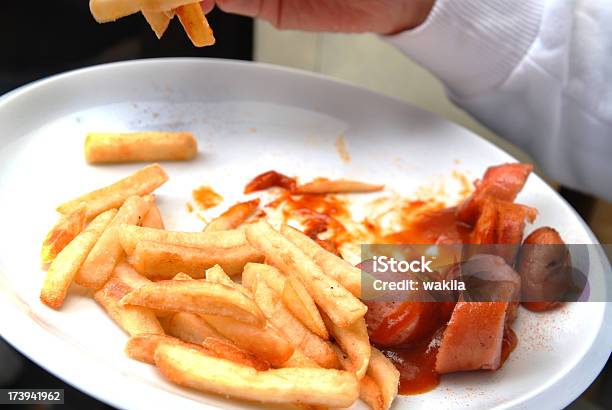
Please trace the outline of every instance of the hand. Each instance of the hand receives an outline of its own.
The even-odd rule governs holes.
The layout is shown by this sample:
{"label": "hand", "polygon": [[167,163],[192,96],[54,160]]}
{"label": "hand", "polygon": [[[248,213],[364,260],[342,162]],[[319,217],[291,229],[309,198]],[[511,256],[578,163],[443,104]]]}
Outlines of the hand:
{"label": "hand", "polygon": [[211,10],[215,3],[226,12],[261,18],[267,20],[277,27],[283,29],[296,29],[310,31],[345,32],[372,32],[384,34],[391,34],[416,27],[425,21],[433,6],[435,0],[215,0],[207,0],[202,2],[205,11]]}

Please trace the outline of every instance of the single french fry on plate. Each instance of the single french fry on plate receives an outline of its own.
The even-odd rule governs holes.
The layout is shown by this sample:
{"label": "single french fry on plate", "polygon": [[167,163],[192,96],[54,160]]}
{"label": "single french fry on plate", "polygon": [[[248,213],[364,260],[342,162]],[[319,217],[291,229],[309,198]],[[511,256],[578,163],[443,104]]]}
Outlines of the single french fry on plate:
{"label": "single french fry on plate", "polygon": [[94,289],[100,289],[112,274],[113,271],[123,252],[120,242],[118,227],[124,224],[135,224],[140,223],[150,208],[151,202],[138,196],[133,196],[128,198],[119,210],[116,215],[100,237],[85,260],[75,279],[77,284]]}
{"label": "single french fry on plate", "polygon": [[372,346],[368,369],[366,374],[375,381],[381,390],[383,401],[383,409],[388,410],[398,394],[399,383],[400,379],[400,373],[390,360],[381,352]]}
{"label": "single french fry on plate", "polygon": [[290,276],[285,280],[282,295],[282,301],[289,311],[303,324],[311,331],[320,337],[325,340],[329,339],[329,335],[319,311],[313,300],[301,281],[297,277]]}
{"label": "single french fry on plate", "polygon": [[255,283],[260,279],[265,281],[278,295],[282,294],[285,284],[286,278],[276,267],[261,263],[247,263],[244,267],[242,274],[242,285],[253,292]]}
{"label": "single french fry on plate", "polygon": [[74,211],[84,201],[87,206],[87,220],[91,219],[100,213],[113,208],[119,208],[130,196],[137,195],[144,195],[149,194],[167,181],[168,177],[164,170],[157,164],[153,164],[145,167],[125,178],[109,186],[102,188],[59,205],[57,209],[61,214],[67,214]]}
{"label": "single french fry on plate", "polygon": [[152,283],[135,290],[124,297],[121,302],[125,305],[134,305],[176,312],[181,311],[194,313],[227,316],[257,326],[263,326],[265,322],[265,317],[255,303],[241,292],[233,288],[224,285],[198,280],[167,280]]}
{"label": "single french fry on plate", "polygon": [[212,246],[207,249],[183,246],[145,240],[139,241],[131,257],[131,262],[138,272],[153,279],[172,279],[178,272],[183,272],[197,279],[203,278],[206,270],[218,264],[228,275],[235,276],[241,273],[245,265],[251,262],[263,262],[263,256],[252,247],[246,245],[233,248],[216,248]]}
{"label": "single french fry on plate", "polygon": [[166,333],[187,342],[200,345],[208,337],[223,338],[223,336],[212,327],[203,319],[197,314],[186,312],[178,312],[173,314],[172,314],[166,319],[162,321],[162,325]]}
{"label": "single french fry on plate", "polygon": [[86,221],[86,212],[87,208],[85,203],[81,203],[74,211],[66,215],[61,216],[59,220],[48,233],[43,242],[41,254],[41,262],[44,264],[50,264],[55,258],[84,228]]}
{"label": "single french fry on plate", "polygon": [[280,299],[280,295],[274,293],[264,280],[259,279],[255,284],[254,295],[255,301],[271,324],[282,332],[295,349],[302,351],[305,355],[313,360],[320,366],[326,368],[337,368],[338,362],[336,355],[330,344],[311,331],[292,315],[288,309],[284,306]]}
{"label": "single french fry on plate", "polygon": [[365,316],[367,307],[334,279],[324,274],[316,263],[311,259],[298,247],[264,221],[247,225],[245,231],[249,243],[264,255],[267,262],[281,270],[287,276],[296,275],[301,281],[318,306],[329,316],[333,323],[340,327],[347,327]]}
{"label": "single french fry on plate", "polygon": [[322,247],[316,242],[301,232],[287,225],[281,226],[281,233],[304,252],[308,256],[313,259],[325,274],[333,278],[340,283],[356,297],[360,297],[361,293],[361,270],[355,267],[340,257],[328,251]]}
{"label": "single french fry on plate", "polygon": [[216,232],[180,232],[126,225],[121,228],[121,244],[127,254],[132,255],[137,245],[141,241],[150,241],[188,247],[204,249],[208,252],[213,252],[219,250],[225,251],[231,248],[237,248],[241,247],[252,248],[249,244],[243,231],[239,230],[232,230]]}
{"label": "single french fry on plate", "polygon": [[163,329],[152,309],[138,306],[124,306],[119,302],[125,295],[142,286],[140,279],[136,279],[130,272],[130,268],[121,264],[115,270],[114,274],[105,284],[101,289],[94,293],[94,298],[106,311],[111,318],[126,332],[132,336],[142,334],[164,334]]}
{"label": "single french fry on plate", "polygon": [[[185,161],[193,159],[197,154],[197,142],[192,133],[186,132],[149,132],[115,133],[103,133],[97,132],[88,134],[85,143],[85,157],[88,162],[93,164],[106,163],[173,161]],[[168,18],[162,12],[142,12],[149,14],[169,22]]]}
{"label": "single french fry on plate", "polygon": [[62,305],[68,290],[73,280],[90,251],[115,216],[118,210],[112,209],[101,214],[97,217],[63,249],[52,262],[47,273],[40,295],[41,301],[50,307],[57,309]]}
{"label": "single french fry on plate", "polygon": [[150,364],[155,364],[154,357],[155,351],[161,343],[177,346],[181,346],[192,349],[201,351],[206,354],[208,350],[200,346],[182,341],[174,337],[161,334],[145,334],[147,333],[133,336],[129,339],[125,347],[125,352],[127,356],[135,360]]}
{"label": "single french fry on plate", "polygon": [[154,356],[156,365],[165,377],[176,384],[207,392],[248,400],[270,403],[295,403],[335,407],[349,407],[359,398],[359,387],[355,376],[349,372],[334,369],[296,368],[271,369],[267,371],[258,371],[250,367],[236,364],[226,360],[211,357],[192,349],[176,346],[161,344],[157,349]]}
{"label": "single french fry on plate", "polygon": [[331,180],[323,178],[320,178],[308,183],[301,185],[296,188],[296,193],[303,194],[317,194],[340,193],[357,193],[376,192],[384,189],[384,185],[377,185],[351,180],[342,179],[338,180]]}
{"label": "single french fry on plate", "polygon": [[263,327],[257,326],[236,320],[235,318],[210,315],[202,315],[200,316],[219,333],[239,347],[252,353],[274,366],[280,366],[288,360],[292,355],[294,351],[293,347],[277,329],[268,324]]}
{"label": "single french fry on plate", "polygon": [[211,221],[204,229],[204,232],[221,231],[238,228],[243,223],[253,214],[259,205],[260,201],[258,198],[253,200],[236,204],[231,207],[219,216]]}
{"label": "single french fry on plate", "polygon": [[161,229],[161,230],[165,229],[165,225],[163,221],[163,218],[160,211],[155,202],[155,198],[151,196],[151,202],[149,210],[141,222],[141,226],[149,228],[157,229]]}
{"label": "single french fry on plate", "polygon": [[224,338],[207,337],[201,344],[207,351],[213,352],[215,357],[222,358],[240,364],[251,367],[259,371],[264,371],[270,369],[270,364],[247,351],[236,346],[236,345]]}
{"label": "single french fry on plate", "polygon": [[215,38],[200,4],[197,1],[196,3],[188,4],[176,8],[175,11],[186,33],[195,47],[203,47],[213,45],[215,44]]}
{"label": "single french fry on plate", "polygon": [[346,369],[355,373],[358,379],[362,379],[366,373],[368,368],[371,354],[371,347],[365,319],[360,319],[352,324],[348,327],[341,328],[336,325],[325,315],[322,316],[331,334],[344,353],[348,356],[349,361]]}

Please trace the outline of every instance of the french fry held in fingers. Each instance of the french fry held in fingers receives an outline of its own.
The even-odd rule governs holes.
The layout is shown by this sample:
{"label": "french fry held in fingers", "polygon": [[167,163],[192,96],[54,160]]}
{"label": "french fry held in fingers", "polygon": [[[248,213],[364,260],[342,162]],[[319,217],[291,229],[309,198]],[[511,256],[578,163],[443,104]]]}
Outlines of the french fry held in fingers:
{"label": "french fry held in fingers", "polygon": [[398,393],[400,374],[396,367],[390,361],[386,356],[377,349],[372,346],[367,375],[376,382],[380,389],[383,399],[383,409],[388,410]]}
{"label": "french fry held in fingers", "polygon": [[103,23],[112,22],[124,17],[134,14],[142,10],[148,10],[152,11],[163,12],[167,10],[171,10],[182,5],[193,3],[195,0],[90,0],[89,4],[91,13],[95,20],[99,23]]}
{"label": "french fry held in fingers", "polygon": [[131,196],[136,195],[146,195],[152,192],[167,181],[168,177],[164,170],[157,164],[153,164],[145,167],[131,175],[109,186],[97,190],[64,203],[59,206],[57,210],[64,215],[72,212],[79,207],[82,202],[86,202],[88,220],[109,209],[121,207],[126,200]]}
{"label": "french fry held in fingers", "polygon": [[192,349],[162,344],[157,349],[154,357],[156,365],[164,376],[174,383],[199,390],[247,400],[272,403],[295,403],[336,407],[348,407],[356,401],[359,395],[358,383],[354,375],[349,372],[332,369],[298,368],[271,369],[263,372],[225,360],[211,357]]}
{"label": "french fry held in fingers", "polygon": [[198,2],[194,3],[188,4],[176,8],[175,11],[186,33],[195,47],[203,47],[213,45],[215,44],[215,38],[200,4]]}
{"label": "french fry held in fingers", "polygon": [[384,185],[377,185],[356,181],[343,179],[337,180],[331,180],[323,178],[320,178],[308,183],[301,185],[296,188],[296,193],[303,194],[318,194],[341,193],[355,193],[376,192],[384,189]]}
{"label": "french fry held in fingers", "polygon": [[142,226],[145,227],[157,229],[165,229],[165,227],[161,213],[159,209],[155,203],[154,198],[150,206],[149,210],[143,219],[141,223]]}
{"label": "french fry held in fingers", "polygon": [[150,241],[187,247],[203,249],[210,253],[219,250],[224,251],[239,247],[252,248],[247,241],[244,232],[240,230],[232,230],[216,232],[176,232],[128,225],[121,227],[121,244],[127,254],[132,255],[138,243],[142,241]]}
{"label": "french fry held in fingers", "polygon": [[[89,133],[86,138],[85,145],[85,159],[91,164],[105,163],[144,162],[167,161],[184,161],[193,159],[197,154],[197,142],[192,134],[188,132],[135,132],[131,133]],[[155,12],[157,16],[168,19],[163,13]]]}
{"label": "french fry held in fingers", "polygon": [[97,217],[65,247],[61,250],[50,266],[43,284],[40,296],[41,301],[50,307],[57,309],[62,305],[68,290],[73,280],[85,259],[99,238],[115,216],[117,211],[114,208],[101,214]]}
{"label": "french fry held in fingers", "polygon": [[239,291],[228,286],[197,280],[170,280],[152,283],[135,290],[127,295],[122,300],[123,305],[134,305],[176,312],[181,311],[202,314],[218,315],[231,317],[243,322],[258,326],[263,326],[265,322],[265,317],[255,303]]}
{"label": "french fry held in fingers", "polygon": [[153,279],[172,279],[178,272],[183,272],[197,279],[203,278],[205,270],[217,264],[222,267],[225,272],[233,276],[240,274],[247,263],[252,262],[263,262],[263,256],[253,248],[247,245],[224,249],[212,245],[208,249],[189,247],[151,241],[139,241],[132,255],[131,262],[138,272]]}
{"label": "french fry held in fingers", "polygon": [[313,360],[320,366],[326,368],[337,368],[338,364],[338,360],[330,344],[312,332],[291,314],[281,301],[279,296],[262,280],[258,280],[255,285],[254,296],[256,302],[271,324],[281,331],[296,350],[302,351],[305,355]]}
{"label": "french fry held in fingers", "polygon": [[123,297],[138,287],[142,286],[141,280],[134,277],[129,266],[118,265],[113,276],[109,279],[101,289],[94,293],[94,298],[106,311],[111,318],[126,332],[132,336],[142,334],[164,334],[163,328],[156,317],[153,310],[138,306],[124,306],[119,302]]}
{"label": "french fry held in fingers", "polygon": [[313,259],[325,274],[333,278],[340,283],[356,297],[360,297],[361,293],[361,270],[355,267],[340,257],[327,251],[316,242],[301,232],[287,225],[281,226],[281,233],[304,252],[308,256]]}
{"label": "french fry held in fingers", "polygon": [[171,315],[161,323],[166,333],[187,342],[195,344],[202,344],[207,337],[214,337],[220,339],[225,338],[206,322],[206,321],[196,314],[187,312],[178,312]]}
{"label": "french fry held in fingers", "polygon": [[253,325],[228,317],[209,315],[201,315],[202,318],[218,332],[237,346],[256,355],[258,357],[276,367],[282,366],[292,355],[294,351],[293,347],[277,329],[268,324],[263,327]]}
{"label": "french fry held in fingers", "polygon": [[255,211],[259,205],[260,201],[258,198],[250,201],[239,203],[232,206],[218,217],[214,219],[205,227],[204,231],[208,232],[230,230],[238,227],[248,219]]}
{"label": "french fry held in fingers", "polygon": [[126,200],[97,242],[87,257],[76,277],[75,280],[80,285],[94,289],[100,289],[111,275],[117,263],[123,252],[119,239],[119,231],[116,229],[123,224],[135,224],[140,223],[150,208],[151,202],[138,196],[132,196]]}
{"label": "french fry held in fingers", "polygon": [[365,319],[361,319],[353,323],[351,326],[342,328],[336,325],[325,315],[323,315],[324,320],[330,332],[339,346],[348,357],[349,361],[346,369],[355,373],[358,379],[363,378],[368,368],[371,352],[371,347]]}
{"label": "french fry held in fingers", "polygon": [[318,266],[296,246],[267,223],[263,221],[246,226],[246,235],[249,243],[263,254],[268,262],[278,268],[287,275],[296,275],[301,281],[317,304],[330,318],[333,323],[340,327],[347,327],[364,317],[367,310],[366,306],[334,279],[324,274]]}
{"label": "french fry held in fingers", "polygon": [[162,12],[146,10],[142,10],[142,13],[146,20],[149,25],[156,35],[158,39],[162,38],[168,27],[171,19],[166,13]]}
{"label": "french fry held in fingers", "polygon": [[64,247],[68,245],[82,230],[86,222],[86,207],[85,203],[81,203],[74,211],[61,217],[60,219],[49,232],[43,242],[41,254],[41,260],[43,264],[51,263]]}

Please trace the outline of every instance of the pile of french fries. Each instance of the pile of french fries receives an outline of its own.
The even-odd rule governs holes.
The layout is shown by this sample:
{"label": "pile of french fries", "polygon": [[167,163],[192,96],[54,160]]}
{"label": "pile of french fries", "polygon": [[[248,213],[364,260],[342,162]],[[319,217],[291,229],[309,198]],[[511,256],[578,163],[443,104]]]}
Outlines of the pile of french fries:
{"label": "pile of french fries", "polygon": [[215,38],[198,0],[90,0],[90,10],[97,23],[104,23],[113,22],[121,18],[141,12],[159,40],[163,36],[174,16],[178,16],[180,22],[194,46],[199,47],[215,45]]}
{"label": "pile of french fries", "polygon": [[63,215],[43,242],[42,260],[50,266],[39,298],[55,310],[61,307],[73,282],[92,289],[94,298],[129,336],[125,351],[129,357],[155,366],[166,379],[181,386],[246,400],[312,408],[341,408],[350,406],[360,398],[374,410],[388,409],[398,392],[399,374],[391,362],[370,343],[364,317],[367,307],[359,300],[361,271],[288,225],[276,229],[263,219],[249,219],[259,204],[257,200],[236,205],[213,221],[201,232],[174,232],[166,230],[153,192],[169,178],[158,164],[146,167],[118,182],[60,205],[57,210]]}

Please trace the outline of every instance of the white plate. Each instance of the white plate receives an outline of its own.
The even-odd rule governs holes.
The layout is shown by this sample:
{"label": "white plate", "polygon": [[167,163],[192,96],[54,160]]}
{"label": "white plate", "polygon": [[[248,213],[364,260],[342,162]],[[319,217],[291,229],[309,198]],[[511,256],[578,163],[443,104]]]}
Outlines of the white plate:
{"label": "white plate", "polygon": [[[43,306],[37,298],[44,275],[38,263],[40,242],[57,217],[53,210],[62,201],[125,176],[140,165],[92,167],[85,164],[82,149],[85,132],[93,130],[119,131],[147,129],[192,130],[198,137],[202,153],[195,162],[165,164],[172,180],[158,191],[169,228],[198,230],[203,223],[184,209],[192,189],[206,183],[221,192],[228,205],[239,199],[244,183],[256,174],[273,168],[306,178],[317,176],[344,176],[384,183],[402,194],[408,194],[436,175],[449,175],[457,169],[480,175],[488,166],[513,160],[510,156],[460,127],[394,99],[316,75],[264,65],[200,59],[180,59],[131,62],[90,68],[54,77],[17,90],[0,99],[0,204],[1,322],[1,335],[34,361],[67,382],[109,404],[128,409],[170,408],[260,408],[254,405],[177,388],[161,379],[152,367],[126,359],[122,351],[127,338],[91,299],[82,294],[71,294],[59,313]],[[598,374],[609,355],[612,342],[610,305],[605,303],[575,303],[553,313],[537,315],[522,311],[516,327],[520,344],[502,370],[493,373],[483,372],[445,376],[440,387],[424,395],[398,398],[395,408],[421,409],[469,407],[473,409],[500,408],[561,408],[579,395]],[[532,175],[519,200],[540,210],[538,225],[554,225],[569,243],[591,243],[596,241],[589,229],[563,200],[540,179]],[[343,135],[352,161],[342,161],[334,143]]]}

